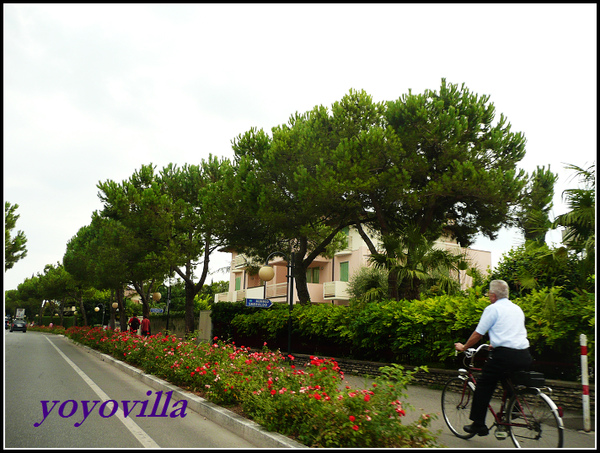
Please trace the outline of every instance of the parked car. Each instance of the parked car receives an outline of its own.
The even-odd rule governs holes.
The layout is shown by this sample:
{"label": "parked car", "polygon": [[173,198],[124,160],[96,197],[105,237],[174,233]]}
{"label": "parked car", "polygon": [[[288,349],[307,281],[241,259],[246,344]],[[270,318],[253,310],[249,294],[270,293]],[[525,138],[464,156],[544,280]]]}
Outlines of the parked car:
{"label": "parked car", "polygon": [[10,332],[12,332],[16,330],[21,330],[19,331],[26,332],[27,330],[27,324],[25,320],[21,319],[16,319],[14,320],[13,320],[10,328]]}
{"label": "parked car", "polygon": [[9,317],[5,317],[5,330],[8,329],[10,329],[10,325],[11,325],[10,319]]}

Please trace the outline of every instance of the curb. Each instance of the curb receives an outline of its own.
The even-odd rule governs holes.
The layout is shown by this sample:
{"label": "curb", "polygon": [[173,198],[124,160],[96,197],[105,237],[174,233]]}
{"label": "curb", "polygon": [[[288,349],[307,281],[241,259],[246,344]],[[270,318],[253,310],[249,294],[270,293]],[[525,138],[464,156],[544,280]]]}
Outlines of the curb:
{"label": "curb", "polygon": [[279,433],[268,431],[258,424],[224,408],[208,401],[194,394],[184,390],[166,381],[144,372],[130,365],[91,348],[73,341],[69,337],[64,337],[73,344],[84,349],[89,353],[93,353],[102,361],[109,362],[114,366],[129,375],[138,379],[152,388],[159,391],[173,391],[173,395],[180,399],[186,399],[190,409],[225,428],[260,448],[310,448]]}

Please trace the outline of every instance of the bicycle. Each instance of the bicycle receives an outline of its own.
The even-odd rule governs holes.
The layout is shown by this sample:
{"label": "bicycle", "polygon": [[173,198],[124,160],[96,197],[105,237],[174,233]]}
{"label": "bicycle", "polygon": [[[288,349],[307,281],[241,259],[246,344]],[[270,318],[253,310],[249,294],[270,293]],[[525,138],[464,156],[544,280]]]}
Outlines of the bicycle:
{"label": "bicycle", "polygon": [[[490,430],[495,427],[495,436],[499,441],[510,437],[517,448],[562,448],[564,438],[564,427],[562,419],[562,411],[541,388],[545,388],[550,394],[551,388],[545,387],[542,373],[518,372],[507,376],[503,380],[504,389],[499,410],[495,412],[490,401],[489,409],[493,420]],[[463,360],[465,367],[459,369],[459,376],[449,379],[443,388],[441,401],[444,420],[453,434],[462,439],[471,439],[476,433],[468,433],[462,428],[470,422],[469,418],[473,394],[476,387],[476,380],[473,373],[482,370],[475,367],[475,355],[481,351],[489,349],[489,345],[483,344],[476,349],[470,348],[466,351]]]}

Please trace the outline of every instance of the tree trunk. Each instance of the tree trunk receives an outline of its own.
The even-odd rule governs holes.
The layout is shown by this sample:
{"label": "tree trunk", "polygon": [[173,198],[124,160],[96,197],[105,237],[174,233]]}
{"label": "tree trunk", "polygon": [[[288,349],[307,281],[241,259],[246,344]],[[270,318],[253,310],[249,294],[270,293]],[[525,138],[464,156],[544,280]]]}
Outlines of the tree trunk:
{"label": "tree trunk", "polygon": [[125,310],[124,297],[124,291],[123,287],[119,287],[116,291],[116,298],[118,306],[120,319],[120,327],[122,332],[127,330],[127,318]]}
{"label": "tree trunk", "polygon": [[[295,252],[290,253],[290,258],[289,256],[290,264],[293,266],[292,281],[288,279],[288,284],[293,284],[295,280],[295,289],[298,294],[298,301],[300,305],[310,305],[310,294],[308,290],[306,276],[306,268],[310,263],[305,260],[307,249],[307,240],[305,236],[299,239],[299,249]],[[293,299],[295,291],[288,288],[288,293]]]}
{"label": "tree trunk", "polygon": [[294,252],[294,278],[298,295],[300,305],[306,305],[310,304],[310,295],[307,284],[306,275],[306,271],[315,258],[325,251],[327,246],[329,245],[337,233],[348,224],[340,224],[336,229],[331,232],[329,236],[322,241],[312,252],[307,255],[308,246],[306,237],[304,236],[299,239],[299,247],[298,251]]}
{"label": "tree trunk", "polygon": [[393,271],[389,270],[388,271],[388,293],[390,298],[397,301],[400,300],[400,295],[398,287],[398,282],[397,273]]}
{"label": "tree trunk", "polygon": [[185,334],[187,335],[195,330],[194,307],[194,298],[197,293],[196,288],[192,281],[186,281],[185,286],[186,301],[185,306]]}
{"label": "tree trunk", "polygon": [[296,256],[294,256],[294,273],[295,291],[292,291],[292,296],[296,291],[298,295],[298,303],[301,305],[309,305],[311,301],[310,300],[310,294],[308,290],[306,275],[306,268],[303,261],[301,256],[299,254]]}
{"label": "tree trunk", "polygon": [[398,297],[409,301],[416,300],[420,300],[420,283],[417,281],[411,281],[413,282],[405,281],[401,286],[399,290],[399,295]]}
{"label": "tree trunk", "polygon": [[109,310],[110,318],[109,325],[110,329],[114,331],[115,327],[115,310],[112,306],[112,305],[114,298],[114,290],[111,290],[111,295],[109,305]]}
{"label": "tree trunk", "polygon": [[61,300],[59,304],[58,310],[59,318],[59,325],[64,326],[64,308],[65,303],[64,300]]}
{"label": "tree trunk", "polygon": [[196,322],[194,316],[194,298],[201,290],[208,274],[210,249],[208,242],[205,247],[203,270],[199,280],[195,285],[192,279],[192,265],[191,261],[186,262],[185,274],[177,267],[174,268],[175,272],[184,280],[185,286],[186,301],[185,304],[185,331],[186,335],[192,333],[196,330]]}
{"label": "tree trunk", "polygon": [[[130,283],[132,283],[138,295],[140,296],[142,304],[142,317],[149,317],[150,313],[149,300],[149,295],[150,291],[144,291],[143,285],[143,281],[141,282],[134,281]],[[153,281],[150,285],[151,286],[153,285]]]}

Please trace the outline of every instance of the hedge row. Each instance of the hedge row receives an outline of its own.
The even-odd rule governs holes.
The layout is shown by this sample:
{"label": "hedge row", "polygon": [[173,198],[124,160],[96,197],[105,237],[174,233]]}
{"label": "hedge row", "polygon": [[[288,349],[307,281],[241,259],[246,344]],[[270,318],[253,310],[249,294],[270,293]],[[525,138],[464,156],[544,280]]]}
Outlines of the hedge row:
{"label": "hedge row", "polygon": [[[406,365],[440,365],[453,363],[454,355],[453,344],[457,341],[465,342],[477,324],[483,310],[490,302],[479,287],[459,296],[442,296],[420,300],[385,301],[359,306],[344,306],[321,304],[294,307],[292,311],[292,351],[296,353],[318,354],[341,358],[367,359],[374,361],[402,363]],[[529,338],[534,356],[540,363],[560,362],[566,370],[568,365],[579,362],[579,334],[587,334],[589,356],[593,361],[595,338],[595,295],[591,293],[564,293],[559,287],[536,291],[521,299],[512,299],[524,310]],[[262,347],[266,341],[270,347],[277,347],[287,351],[289,306],[277,304],[268,309],[245,307],[243,302],[214,304],[212,314],[214,335],[255,347]],[[576,379],[576,376],[562,376],[554,378]]]}

